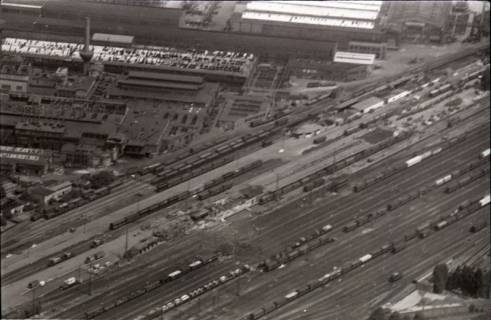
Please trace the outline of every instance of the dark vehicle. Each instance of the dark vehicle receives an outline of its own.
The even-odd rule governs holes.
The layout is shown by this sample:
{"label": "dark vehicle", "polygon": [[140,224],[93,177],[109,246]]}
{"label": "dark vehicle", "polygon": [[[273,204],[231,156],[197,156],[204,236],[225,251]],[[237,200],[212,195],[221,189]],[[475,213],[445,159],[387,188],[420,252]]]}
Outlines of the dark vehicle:
{"label": "dark vehicle", "polygon": [[402,274],[398,272],[395,272],[391,274],[389,278],[389,282],[395,282],[401,279],[402,278]]}
{"label": "dark vehicle", "polygon": [[272,145],[273,143],[273,141],[269,140],[264,140],[261,144],[262,147],[266,147]]}
{"label": "dark vehicle", "polygon": [[35,280],[33,281],[28,284],[28,288],[30,289],[35,288],[39,286],[39,280]]}
{"label": "dark vehicle", "polygon": [[322,137],[318,137],[313,140],[314,145],[315,144],[319,144],[325,142],[327,138],[326,136],[320,136]]}
{"label": "dark vehicle", "polygon": [[91,248],[94,248],[99,246],[103,244],[104,242],[104,240],[100,239],[97,239],[93,240],[91,244]]}

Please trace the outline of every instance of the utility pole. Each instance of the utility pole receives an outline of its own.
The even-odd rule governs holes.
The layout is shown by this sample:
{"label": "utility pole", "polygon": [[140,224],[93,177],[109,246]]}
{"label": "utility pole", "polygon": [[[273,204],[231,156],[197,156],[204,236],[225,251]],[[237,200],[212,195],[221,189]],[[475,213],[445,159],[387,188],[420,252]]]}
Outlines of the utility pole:
{"label": "utility pole", "polygon": [[35,286],[32,291],[33,295],[32,293],[32,310],[34,314],[35,312],[35,294],[37,287],[38,286]]}
{"label": "utility pole", "polygon": [[125,239],[125,249],[123,255],[123,256],[127,253],[128,249],[128,237],[129,229],[127,226],[126,230]]}
{"label": "utility pole", "polygon": [[279,201],[279,194],[277,192],[279,189],[279,175],[280,174],[276,173],[276,186],[275,190],[276,196],[276,200]]}
{"label": "utility pole", "polygon": [[236,279],[237,283],[236,290],[236,295],[237,297],[240,296],[240,282],[241,278],[239,277]]}
{"label": "utility pole", "polygon": [[89,296],[93,295],[92,294],[92,273],[89,273]]}

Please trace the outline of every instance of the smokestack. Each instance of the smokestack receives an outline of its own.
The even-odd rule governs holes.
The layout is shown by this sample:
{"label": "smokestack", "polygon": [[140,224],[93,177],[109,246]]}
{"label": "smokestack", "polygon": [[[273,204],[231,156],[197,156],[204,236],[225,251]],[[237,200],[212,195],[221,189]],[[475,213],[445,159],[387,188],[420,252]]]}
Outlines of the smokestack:
{"label": "smokestack", "polygon": [[90,39],[90,17],[86,17],[86,25],[85,32],[86,30],[85,39],[85,45],[84,49],[85,51],[89,51]]}
{"label": "smokestack", "polygon": [[83,61],[83,63],[84,75],[88,75],[88,71],[89,63],[93,56],[93,52],[91,51],[90,50],[90,17],[86,17],[86,25],[85,32],[86,30],[85,38],[85,42],[83,50],[80,51],[80,55]]}

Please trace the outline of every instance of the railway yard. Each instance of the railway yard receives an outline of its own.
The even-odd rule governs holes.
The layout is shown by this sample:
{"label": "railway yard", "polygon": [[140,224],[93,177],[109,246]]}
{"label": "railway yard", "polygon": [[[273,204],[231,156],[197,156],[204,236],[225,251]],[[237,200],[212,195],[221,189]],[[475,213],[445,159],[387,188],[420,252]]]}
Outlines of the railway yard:
{"label": "railway yard", "polygon": [[[489,42],[465,46],[460,50],[408,68],[402,72],[355,89],[340,90],[338,95],[320,96],[266,118],[250,122],[248,127],[145,160],[126,171],[107,187],[99,189],[67,209],[39,212],[1,233],[2,319],[31,318],[30,310],[40,307],[35,318],[129,320],[180,319],[197,320],[230,319],[245,320],[366,319],[378,307],[391,308],[412,292],[433,286],[431,276],[436,264],[447,264],[451,271],[464,264],[476,267],[487,264],[489,278],[490,172],[490,91],[483,88],[485,73],[489,73],[489,46]],[[248,85],[271,81],[276,87],[281,68],[269,67],[275,72],[255,77]],[[490,316],[489,299],[473,298],[472,304],[489,306],[480,312]],[[376,94],[380,102],[360,111],[357,107]],[[315,125],[318,129],[304,133],[300,129]],[[12,43],[28,43],[10,37]],[[247,63],[253,65],[252,54]],[[472,303],[464,300],[460,306]]]}

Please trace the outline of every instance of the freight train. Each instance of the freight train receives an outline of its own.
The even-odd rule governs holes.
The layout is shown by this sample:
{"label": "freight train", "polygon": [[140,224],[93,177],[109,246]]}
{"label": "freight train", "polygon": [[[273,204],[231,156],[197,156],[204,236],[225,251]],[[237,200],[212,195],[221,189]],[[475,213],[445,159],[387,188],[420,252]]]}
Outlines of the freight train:
{"label": "freight train", "polygon": [[175,280],[194,270],[198,269],[215,261],[219,258],[216,254],[205,258],[198,257],[193,261],[185,266],[179,268],[171,272],[162,278],[158,280],[148,283],[142,288],[138,289],[108,305],[103,306],[91,311],[86,312],[85,315],[86,319],[91,319],[96,317],[110,310],[127,302],[135,299],[167,283]]}
{"label": "freight train", "polygon": [[[235,171],[229,172],[216,179],[211,181],[200,188],[192,191],[185,191],[171,197],[165,199],[155,204],[130,215],[124,217],[118,220],[111,222],[109,226],[109,230],[115,230],[129,223],[134,222],[145,216],[162,209],[170,206],[195,195],[198,200],[204,200],[218,194],[230,189],[233,184],[221,184],[224,182],[247,172],[253,169],[260,167],[263,163],[261,160],[257,160],[242,167]],[[161,188],[169,188],[168,182],[165,186],[161,186]],[[218,161],[224,161],[222,159]]]}
{"label": "freight train", "polygon": [[64,203],[60,204],[42,212],[37,212],[31,216],[31,221],[35,221],[41,218],[48,220],[61,215],[75,208],[80,207],[90,202],[98,199],[110,194],[115,188],[123,184],[123,180],[119,180],[105,187],[100,188],[96,190],[91,189],[89,190],[81,190],[81,196]]}

